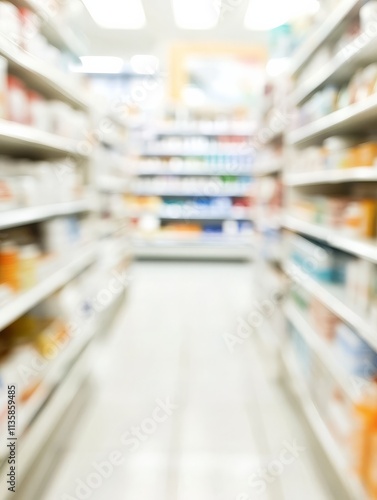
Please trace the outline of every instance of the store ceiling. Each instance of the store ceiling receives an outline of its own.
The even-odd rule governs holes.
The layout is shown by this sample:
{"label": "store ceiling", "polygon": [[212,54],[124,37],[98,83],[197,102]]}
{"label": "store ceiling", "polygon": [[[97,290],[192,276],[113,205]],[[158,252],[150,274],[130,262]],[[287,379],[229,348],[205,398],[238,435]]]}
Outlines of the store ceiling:
{"label": "store ceiling", "polygon": [[126,59],[135,54],[153,54],[160,56],[169,45],[176,41],[191,41],[207,43],[216,41],[232,43],[253,44],[267,44],[267,35],[262,32],[252,32],[244,28],[245,15],[249,0],[230,1],[228,6],[237,4],[225,11],[216,28],[209,30],[182,30],[177,27],[174,20],[171,0],[142,0],[147,20],[146,28],[138,30],[109,30],[100,28],[92,19],[81,1],[75,16],[79,29],[87,38],[88,51],[89,55],[113,55],[122,57]]}

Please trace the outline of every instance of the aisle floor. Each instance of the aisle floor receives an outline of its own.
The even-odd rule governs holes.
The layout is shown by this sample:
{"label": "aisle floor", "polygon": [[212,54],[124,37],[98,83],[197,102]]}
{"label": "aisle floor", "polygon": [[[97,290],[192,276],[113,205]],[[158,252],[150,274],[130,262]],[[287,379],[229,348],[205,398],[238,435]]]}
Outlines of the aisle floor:
{"label": "aisle floor", "polygon": [[[95,500],[312,500],[328,500],[333,499],[316,467],[311,443],[279,385],[267,375],[254,338],[244,339],[231,353],[223,336],[227,334],[236,334],[240,319],[250,310],[253,297],[251,264],[165,263],[137,263],[133,268],[130,292],[98,365],[95,377],[95,398],[83,416],[72,438],[62,446],[63,459],[41,500],[69,500],[83,498]],[[297,449],[283,465],[280,460],[281,452],[297,445]],[[262,477],[264,468],[270,465],[276,474]],[[82,484],[88,481],[92,485],[89,489]],[[112,458],[115,465],[105,465]],[[102,463],[102,477],[97,475]]]}

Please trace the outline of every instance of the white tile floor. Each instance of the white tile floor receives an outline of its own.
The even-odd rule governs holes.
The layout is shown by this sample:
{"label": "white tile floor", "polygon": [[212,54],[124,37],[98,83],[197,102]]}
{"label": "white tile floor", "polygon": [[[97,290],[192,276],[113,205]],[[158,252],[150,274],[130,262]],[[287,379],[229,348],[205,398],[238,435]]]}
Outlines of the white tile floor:
{"label": "white tile floor", "polygon": [[[84,417],[74,436],[65,446],[63,462],[52,479],[42,500],[69,500],[83,498],[97,500],[269,500],[331,500],[315,467],[309,441],[278,386],[267,378],[253,340],[248,340],[231,354],[227,349],[222,335],[236,331],[238,319],[250,309],[253,291],[251,266],[244,264],[165,263],[141,263],[135,265],[133,283],[128,302],[117,322],[97,377],[96,398]],[[250,476],[263,464],[267,465],[279,455],[286,440],[295,439],[306,448],[293,463],[285,467],[278,479],[268,484],[265,492],[261,494],[250,485]],[[88,491],[77,489],[80,480],[85,481],[96,471],[93,463],[106,461],[116,449],[125,457],[123,465],[115,467],[98,487],[95,476],[91,476],[95,488]],[[169,398],[178,406],[165,421],[155,424],[150,420],[158,402]],[[133,425],[146,429],[133,452],[122,438],[125,432],[131,432]]]}

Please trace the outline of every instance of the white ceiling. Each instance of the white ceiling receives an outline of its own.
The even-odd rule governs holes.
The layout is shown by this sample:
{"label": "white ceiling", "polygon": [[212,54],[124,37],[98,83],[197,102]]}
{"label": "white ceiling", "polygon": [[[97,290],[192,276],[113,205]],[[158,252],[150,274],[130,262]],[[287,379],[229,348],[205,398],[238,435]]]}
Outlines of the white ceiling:
{"label": "white ceiling", "polygon": [[[217,27],[211,30],[200,31],[196,30],[182,30],[176,27],[170,0],[142,0],[147,20],[146,28],[139,30],[109,30],[103,29],[96,25],[81,2],[75,11],[75,23],[80,31],[87,37],[88,55],[110,55],[119,56],[128,59],[135,54],[153,54],[162,57],[167,47],[175,41],[213,42],[217,41],[234,43],[266,45],[268,39],[266,33],[252,32],[244,28],[244,19],[249,0],[222,0],[228,3],[230,9],[225,11]],[[237,6],[231,7],[232,4]]]}

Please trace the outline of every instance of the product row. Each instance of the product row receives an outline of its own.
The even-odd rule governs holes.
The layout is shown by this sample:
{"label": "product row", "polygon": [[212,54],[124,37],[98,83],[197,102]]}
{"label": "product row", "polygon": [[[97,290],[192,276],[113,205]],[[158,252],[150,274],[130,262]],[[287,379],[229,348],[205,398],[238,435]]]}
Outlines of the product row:
{"label": "product row", "polygon": [[[312,59],[302,72],[297,81],[298,84],[302,83],[320,71],[325,65],[329,63],[339,54],[343,52],[347,55],[351,55],[365,45],[366,41],[370,41],[374,35],[374,31],[368,31],[377,15],[377,4],[375,0],[369,0],[362,6],[358,15],[345,24],[343,30],[339,36],[333,40],[323,45],[316,53]],[[357,46],[357,39],[363,34],[365,34],[364,40]],[[354,50],[345,51],[353,44],[355,44]]]}
{"label": "product row", "polygon": [[291,235],[287,242],[289,259],[294,263],[304,272],[318,281],[337,286],[337,296],[341,297],[352,309],[368,321],[371,325],[377,325],[377,265],[362,259],[356,258],[346,253],[297,235]]}
{"label": "product row", "polygon": [[293,124],[293,129],[305,125],[330,114],[338,110],[343,109],[356,103],[362,102],[369,97],[377,93],[377,63],[373,63],[366,67],[357,71],[349,82],[340,87],[333,85],[328,85],[324,88],[316,93],[298,109],[296,117]]}
{"label": "product row", "polygon": [[0,119],[4,119],[21,124],[29,125],[39,130],[55,134],[60,136],[79,140],[83,138],[90,128],[90,119],[84,112],[74,109],[64,102],[52,100],[47,100],[39,93],[27,87],[25,83],[15,76],[8,74],[7,59],[0,57]]}
{"label": "product row", "polygon": [[206,217],[213,218],[217,217],[222,218],[249,218],[251,209],[251,198],[209,198],[175,199],[166,199],[159,197],[141,197],[129,196],[126,200],[129,213],[136,215],[146,213],[151,213],[163,218],[204,218]]}
{"label": "product row", "polygon": [[172,158],[168,159],[156,158],[145,158],[131,161],[131,170],[135,175],[142,174],[148,175],[159,174],[186,174],[199,173],[207,174],[216,173],[232,175],[246,175],[251,172],[251,160],[247,157],[234,157],[231,162],[228,158],[219,157],[211,157],[207,159],[195,158]]}
{"label": "product row", "polygon": [[[68,53],[63,52],[52,45],[41,32],[43,22],[38,15],[27,8],[15,6],[13,3],[2,0],[0,3],[0,34],[7,38],[7,39],[38,59],[46,62],[63,71],[68,72],[70,62],[72,62],[72,56]],[[59,2],[51,1],[48,5],[55,11],[53,15],[58,15],[57,10],[59,10]]]}
{"label": "product row", "polygon": [[218,134],[224,137],[229,134],[233,136],[238,134],[243,135],[251,134],[253,130],[253,124],[250,122],[231,120],[224,118],[225,119],[213,120],[167,120],[160,122],[153,123],[151,130],[157,134],[157,135],[165,133],[180,134],[180,133],[205,135],[208,134]]}
{"label": "product row", "polygon": [[178,178],[176,177],[154,177],[140,178],[132,182],[131,192],[136,193],[156,194],[160,193],[185,194],[191,194],[203,196],[223,196],[235,194],[240,195],[246,195],[250,188],[250,177],[228,176],[220,176],[211,178],[191,177]]}
{"label": "product row", "polygon": [[72,160],[61,162],[35,162],[27,160],[22,160],[16,161],[10,158],[0,157],[0,211],[20,208],[53,204],[63,202],[68,202],[83,199],[85,193],[83,175],[82,169]]}
{"label": "product row", "polygon": [[292,204],[290,209],[290,213],[303,221],[320,225],[334,230],[339,234],[352,238],[373,238],[377,236],[377,199],[360,199],[348,196],[338,197],[310,196],[312,197],[302,197]]}
{"label": "product row", "polygon": [[71,216],[57,218],[41,223],[38,227],[24,226],[7,231],[0,245],[0,302],[9,300],[13,294],[26,290],[36,285],[61,266],[62,262],[68,263],[68,257],[74,257],[81,246],[89,242],[93,241],[95,229],[91,220]]}
{"label": "product row", "polygon": [[133,223],[136,234],[143,237],[163,238],[172,239],[188,239],[199,240],[202,238],[207,239],[223,237],[229,237],[250,236],[253,232],[253,226],[251,222],[245,221],[240,222],[229,220],[221,222],[203,223],[204,224],[185,222],[166,222],[162,223],[159,218],[151,215],[147,215],[134,220]]}
{"label": "product row", "polygon": [[150,154],[186,154],[195,153],[212,154],[251,155],[252,153],[252,147],[241,137],[236,137],[213,139],[202,137],[170,137],[164,139],[149,141],[146,146],[145,153]]}
{"label": "product row", "polygon": [[289,150],[287,157],[287,162],[290,171],[305,172],[342,169],[364,167],[377,167],[377,141],[371,140],[360,143],[360,139],[353,137],[330,137],[324,141],[321,146],[314,146],[301,150]]}
{"label": "product row", "polygon": [[336,330],[336,337],[334,343],[335,356],[334,363],[338,361],[343,364],[344,368],[350,370],[349,385],[360,394],[357,402],[350,401],[348,396],[331,377],[321,361],[310,348],[292,324],[288,330],[293,352],[300,371],[297,375],[301,378],[308,390],[322,420],[339,448],[351,475],[356,474],[360,480],[371,500],[377,499],[377,484],[375,470],[377,459],[377,405],[376,388],[367,383],[360,375],[375,378],[376,372],[376,357],[358,337],[345,325],[339,324]]}

